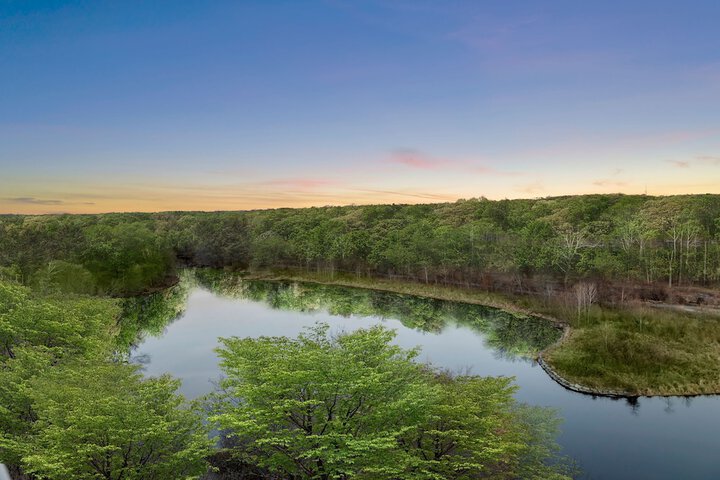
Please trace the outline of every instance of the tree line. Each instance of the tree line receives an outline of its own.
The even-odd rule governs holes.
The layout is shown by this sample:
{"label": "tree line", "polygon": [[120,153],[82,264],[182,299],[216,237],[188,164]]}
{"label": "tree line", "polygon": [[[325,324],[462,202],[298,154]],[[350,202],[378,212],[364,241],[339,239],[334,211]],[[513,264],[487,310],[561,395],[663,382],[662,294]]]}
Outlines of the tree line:
{"label": "tree line", "polygon": [[[264,478],[445,478],[457,471],[460,478],[563,478],[572,471],[556,458],[554,417],[546,411],[525,408],[512,400],[513,387],[505,380],[453,376],[411,363],[414,354],[391,346],[392,333],[378,329],[330,339],[321,328],[296,339],[225,340],[220,351],[227,379],[208,407],[212,408],[211,425],[222,430],[224,450],[213,450],[207,438],[206,410],[187,403],[177,392],[178,382],[168,377],[148,379],[126,361],[128,348],[146,331],[156,331],[181,311],[186,291],[166,289],[183,265],[237,269],[301,269],[316,272],[397,277],[416,281],[496,288],[504,282],[523,291],[554,284],[579,291],[578,316],[595,301],[597,293],[588,279],[640,284],[662,284],[669,288],[690,285],[717,285],[720,278],[720,195],[700,195],[666,197],[595,195],[541,199],[490,201],[482,198],[435,205],[379,205],[235,212],[182,212],[88,215],[0,216],[0,460],[28,478],[186,478],[208,471],[208,462],[235,475],[239,470]],[[514,340],[513,326],[502,322],[497,336]],[[359,300],[353,308],[380,308],[375,297]],[[424,316],[412,313],[406,319],[431,327]],[[370,407],[389,402],[398,408],[394,412]],[[272,289],[249,294],[275,298]],[[311,293],[331,299],[331,288]],[[388,382],[400,385],[391,393],[381,387]],[[126,298],[155,291],[151,296]],[[368,363],[374,351],[381,355]]]}
{"label": "tree line", "polygon": [[162,286],[180,265],[238,268],[293,268],[324,272],[396,277],[415,281],[522,290],[541,289],[550,284],[566,288],[586,278],[634,284],[656,284],[668,287],[695,285],[717,285],[720,280],[720,195],[695,195],[656,197],[620,194],[491,201],[481,198],[441,204],[352,206],[234,212],[171,212],[150,214],[61,215],[57,216],[0,216],[0,264],[5,275],[49,291],[60,286],[71,291],[123,295]]}

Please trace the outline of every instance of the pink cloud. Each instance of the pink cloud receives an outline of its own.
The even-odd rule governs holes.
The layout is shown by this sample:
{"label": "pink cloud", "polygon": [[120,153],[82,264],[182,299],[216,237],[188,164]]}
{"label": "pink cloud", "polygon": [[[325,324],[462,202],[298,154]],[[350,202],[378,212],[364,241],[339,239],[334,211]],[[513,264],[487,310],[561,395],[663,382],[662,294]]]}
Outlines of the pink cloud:
{"label": "pink cloud", "polygon": [[672,164],[674,166],[680,168],[689,168],[690,166],[690,162],[688,161],[672,160],[667,161]]}
{"label": "pink cloud", "polygon": [[398,149],[393,151],[386,161],[386,163],[406,166],[414,169],[425,170],[434,170],[439,169],[459,171],[477,174],[513,176],[519,175],[517,172],[506,172],[500,171],[492,167],[478,163],[477,159],[471,160],[452,160],[444,158],[439,158],[428,155],[414,149]]}
{"label": "pink cloud", "polygon": [[398,149],[393,151],[387,161],[389,163],[398,164],[407,166],[418,169],[434,169],[445,165],[449,162],[431,157],[413,149]]}

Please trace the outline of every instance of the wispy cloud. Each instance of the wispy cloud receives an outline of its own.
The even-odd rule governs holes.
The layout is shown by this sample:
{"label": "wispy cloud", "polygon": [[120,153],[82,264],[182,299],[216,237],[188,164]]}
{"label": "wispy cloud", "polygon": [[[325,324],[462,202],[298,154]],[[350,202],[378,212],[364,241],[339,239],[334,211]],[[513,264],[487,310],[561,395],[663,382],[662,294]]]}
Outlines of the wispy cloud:
{"label": "wispy cloud", "polygon": [[447,161],[429,156],[417,150],[408,148],[394,150],[388,158],[386,162],[393,164],[398,164],[418,169],[435,169],[448,165]]}
{"label": "wispy cloud", "polygon": [[[622,67],[627,65],[632,59],[630,54],[613,50],[591,50],[575,48],[563,42],[562,48],[551,48],[554,42],[562,42],[563,32],[557,30],[551,17],[540,13],[520,18],[494,18],[486,15],[471,17],[463,26],[448,33],[446,39],[456,42],[477,53],[481,63],[494,69],[533,70],[550,71],[588,69],[596,70]],[[543,44],[546,48],[539,48],[539,43]]]}
{"label": "wispy cloud", "polygon": [[323,178],[304,178],[291,178],[271,180],[263,183],[267,185],[283,186],[306,189],[312,189],[320,187],[333,186],[339,185],[340,181]]}
{"label": "wispy cloud", "polygon": [[18,204],[41,205],[61,205],[66,203],[61,200],[49,199],[41,199],[33,197],[13,197],[11,198],[3,198],[6,202]]}
{"label": "wispy cloud", "polygon": [[628,182],[620,179],[619,177],[623,174],[624,170],[620,168],[614,168],[610,173],[609,177],[597,179],[591,182],[593,186],[606,187],[624,187],[628,185]]}
{"label": "wispy cloud", "polygon": [[402,166],[418,170],[435,170],[458,171],[466,173],[479,174],[509,176],[514,176],[519,174],[515,172],[504,172],[482,163],[480,163],[476,160],[462,159],[452,159],[432,156],[412,148],[394,149],[386,159],[385,163]]}
{"label": "wispy cloud", "polygon": [[700,165],[709,165],[720,166],[720,156],[705,155],[701,155],[693,158],[689,160],[668,160],[669,163],[678,168],[689,168],[693,166]]}
{"label": "wispy cloud", "polygon": [[592,182],[592,184],[596,186],[615,186],[619,187],[626,186],[628,182],[609,179],[599,179]]}
{"label": "wispy cloud", "polygon": [[438,194],[434,194],[418,192],[402,191],[383,190],[367,189],[353,189],[354,191],[372,193],[384,194],[398,196],[417,198],[439,201],[444,201],[455,200],[456,197],[448,195]]}
{"label": "wispy cloud", "polygon": [[536,181],[528,184],[520,185],[516,186],[516,190],[523,193],[532,194],[541,192],[545,190],[545,187],[541,181]]}

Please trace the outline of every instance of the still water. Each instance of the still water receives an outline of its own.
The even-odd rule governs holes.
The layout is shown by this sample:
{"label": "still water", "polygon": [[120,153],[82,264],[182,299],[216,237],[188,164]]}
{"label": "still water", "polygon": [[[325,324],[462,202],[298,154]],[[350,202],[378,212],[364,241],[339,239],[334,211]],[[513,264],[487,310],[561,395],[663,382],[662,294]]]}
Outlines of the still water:
{"label": "still water", "polygon": [[670,398],[641,398],[634,402],[593,397],[568,391],[551,380],[531,358],[532,353],[555,340],[559,333],[540,319],[520,319],[495,309],[365,290],[304,284],[245,281],[235,278],[214,277],[202,281],[186,279],[170,301],[182,306],[171,323],[150,328],[135,350],[133,356],[144,364],[148,375],[169,373],[182,380],[182,392],[191,399],[210,392],[219,374],[214,348],[218,345],[217,337],[295,336],[305,327],[321,322],[328,323],[333,331],[347,331],[380,323],[397,331],[396,343],[405,347],[422,346],[421,360],[443,368],[481,375],[513,376],[520,388],[516,395],[519,400],[530,404],[555,408],[564,421],[559,439],[565,453],[577,461],[586,479],[720,479],[720,397]]}

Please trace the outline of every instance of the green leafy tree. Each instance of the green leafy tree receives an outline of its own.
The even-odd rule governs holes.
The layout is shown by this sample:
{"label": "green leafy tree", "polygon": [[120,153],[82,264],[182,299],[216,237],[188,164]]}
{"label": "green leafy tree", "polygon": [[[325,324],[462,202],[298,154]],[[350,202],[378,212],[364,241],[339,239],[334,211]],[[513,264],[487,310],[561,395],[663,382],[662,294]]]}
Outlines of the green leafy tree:
{"label": "green leafy tree", "polygon": [[565,478],[574,471],[573,466],[565,459],[558,456],[559,448],[554,440],[557,434],[558,419],[552,410],[517,404],[512,395],[517,389],[510,378],[502,377],[454,376],[447,373],[439,373],[433,377],[433,382],[439,386],[439,395],[430,410],[429,420],[404,441],[404,445],[410,448],[416,456],[423,459],[422,468],[427,478],[458,479],[475,479],[479,478],[540,480]]}
{"label": "green leafy tree", "polygon": [[115,225],[102,224],[89,227],[86,231],[87,248],[82,251],[81,257],[85,266],[94,276],[100,289],[112,294],[124,294],[140,292],[161,283],[172,270],[173,259],[170,246],[144,223],[138,222],[126,221]]}
{"label": "green leafy tree", "polygon": [[547,278],[564,279],[566,288],[578,280],[592,278],[633,282],[665,282],[671,287],[695,284],[713,285],[720,281],[720,233],[717,220],[720,207],[719,195],[693,195],[658,197],[639,195],[588,195],[536,199],[491,201],[484,199],[429,205],[381,205],[233,212],[27,216],[0,216],[0,274],[52,290],[107,293],[123,295],[147,291],[164,284],[175,274],[174,265],[243,268],[248,266],[273,269],[302,268],[332,275],[343,272],[381,276],[400,276],[429,283],[478,284],[493,288],[493,278],[518,283],[518,274],[522,275],[520,290],[540,288]]}
{"label": "green leafy tree", "polygon": [[398,440],[422,420],[437,390],[425,383],[422,367],[412,362],[417,353],[391,345],[392,332],[378,327],[328,338],[327,326],[321,325],[293,339],[275,337],[223,339],[219,354],[227,377],[221,384],[227,393],[218,399],[217,413],[210,418],[231,435],[252,439],[255,446],[251,451],[242,452],[246,461],[291,476],[306,478],[391,478],[408,469],[414,459],[396,446]]}
{"label": "green leafy tree", "polygon": [[486,476],[494,478],[511,478],[518,455],[524,446],[518,434],[518,425],[514,424],[510,409],[513,402],[511,380],[506,378],[454,377],[448,374],[438,374],[433,381],[438,385],[439,396],[431,406],[428,420],[403,443],[419,458],[423,459],[422,467],[428,478],[460,479],[479,478]]}
{"label": "green leafy tree", "polygon": [[112,339],[119,310],[116,301],[83,297],[49,298],[38,297],[32,294],[29,289],[10,283],[0,282],[0,458],[17,466],[25,449],[17,443],[28,434],[36,417],[29,388],[30,382],[54,366],[76,357],[101,358],[111,353]]}
{"label": "green leafy tree", "polygon": [[183,398],[175,393],[180,383],[167,377],[143,379],[136,366],[102,363],[67,366],[53,369],[30,383],[31,395],[37,417],[22,460],[25,471],[50,480],[78,479],[153,480],[195,478],[206,470],[205,458],[209,451],[210,444],[200,416],[185,406]]}
{"label": "green leafy tree", "polygon": [[[221,383],[221,390],[213,398],[211,420],[226,434],[232,452],[240,461],[288,478],[327,479],[380,479],[563,478],[561,469],[552,464],[554,440],[531,434],[529,425],[516,412],[520,407],[513,401],[510,380],[452,376],[438,373],[414,362],[418,350],[404,350],[392,344],[394,332],[378,326],[333,336],[328,335],[328,326],[321,324],[291,340],[285,337],[237,338],[223,339],[219,354],[226,377]],[[537,473],[521,478],[520,472]],[[536,440],[543,448],[532,446]]]}
{"label": "green leafy tree", "polygon": [[50,298],[37,297],[26,288],[10,283],[0,282],[0,457],[7,463],[18,465],[25,449],[21,443],[29,433],[37,417],[30,393],[30,383],[45,372],[73,358],[102,358],[110,354],[116,321],[119,311],[117,303],[113,300],[82,297]]}
{"label": "green leafy tree", "polygon": [[95,280],[92,274],[81,265],[75,264],[61,260],[51,260],[47,266],[36,274],[34,283],[39,291],[48,292],[62,292],[80,294],[94,294],[96,287]]}

